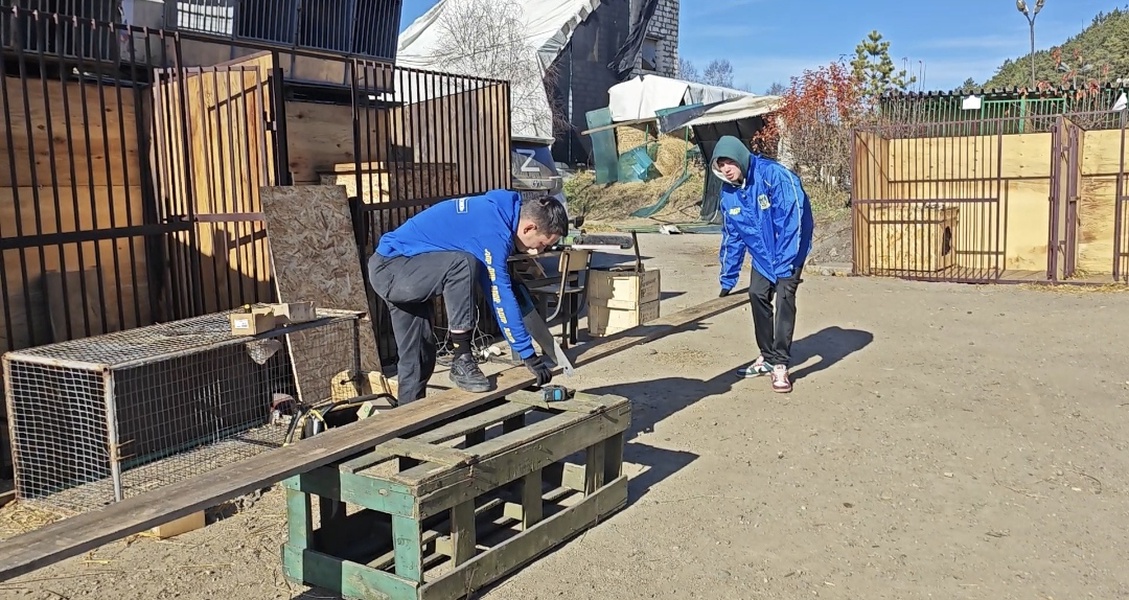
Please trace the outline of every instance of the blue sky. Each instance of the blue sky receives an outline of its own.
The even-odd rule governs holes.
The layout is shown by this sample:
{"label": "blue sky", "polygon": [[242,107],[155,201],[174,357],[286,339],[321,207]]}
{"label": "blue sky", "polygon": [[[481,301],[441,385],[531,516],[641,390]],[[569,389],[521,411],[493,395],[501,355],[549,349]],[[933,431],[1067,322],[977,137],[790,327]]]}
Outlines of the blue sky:
{"label": "blue sky", "polygon": [[[762,93],[775,81],[786,83],[804,70],[835,60],[840,54],[853,55],[854,47],[874,28],[891,42],[891,58],[917,76],[923,89],[952,89],[970,76],[982,84],[1005,58],[1023,56],[1029,48],[1028,22],[1016,9],[1014,0],[957,0],[918,2],[903,0],[861,0],[851,3],[822,0],[681,0],[680,54],[703,68],[713,58],[728,58],[735,68],[735,85],[748,85],[753,92]],[[1036,20],[1036,48],[1041,49],[1059,44],[1088,25],[1097,13],[1124,6],[1126,0],[1048,0]],[[405,27],[433,5],[436,0],[405,0],[401,27]]]}

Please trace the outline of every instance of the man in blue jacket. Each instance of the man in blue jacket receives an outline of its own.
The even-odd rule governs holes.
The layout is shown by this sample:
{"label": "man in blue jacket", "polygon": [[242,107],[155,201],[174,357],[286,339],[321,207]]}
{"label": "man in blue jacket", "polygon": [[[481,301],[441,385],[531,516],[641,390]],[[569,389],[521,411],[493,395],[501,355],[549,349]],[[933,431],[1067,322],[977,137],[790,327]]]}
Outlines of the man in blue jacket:
{"label": "man in blue jacket", "polygon": [[388,307],[398,350],[398,402],[402,404],[425,397],[426,384],[435,369],[436,349],[432,330],[430,301],[441,295],[444,301],[453,353],[449,377],[461,390],[484,393],[492,387],[471,354],[471,336],[476,320],[475,288],[479,284],[492,300],[494,316],[511,348],[521,357],[541,387],[551,381],[552,371],[537,355],[522,318],[507,269],[507,260],[514,252],[535,253],[553,245],[568,231],[566,208],[557,200],[547,196],[523,201],[519,193],[506,190],[493,190],[482,195],[444,200],[415,215],[393,231],[383,235],[368,263],[369,284]]}
{"label": "man in blue jacket", "polygon": [[[753,364],[740,371],[743,376],[752,378],[770,373],[774,392],[791,392],[792,385],[788,374],[796,315],[796,294],[803,268],[812,244],[814,221],[809,199],[798,176],[774,160],[755,155],[736,137],[724,136],[717,142],[711,161],[711,171],[722,180],[720,207],[724,221],[722,244],[719,251],[721,296],[725,296],[735,287],[747,250],[752,260],[751,280],[749,289],[756,340],[760,355]],[[773,308],[774,295],[776,299],[775,314]]]}

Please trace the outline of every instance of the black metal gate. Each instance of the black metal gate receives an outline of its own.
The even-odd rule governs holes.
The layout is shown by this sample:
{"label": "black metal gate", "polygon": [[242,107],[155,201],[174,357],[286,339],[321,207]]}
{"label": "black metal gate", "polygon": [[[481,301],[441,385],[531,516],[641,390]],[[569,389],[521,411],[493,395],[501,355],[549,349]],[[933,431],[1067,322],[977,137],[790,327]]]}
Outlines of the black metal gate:
{"label": "black metal gate", "polygon": [[270,257],[259,197],[259,187],[278,184],[276,122],[272,92],[276,75],[274,67],[241,66],[159,69],[153,87],[153,144],[156,168],[154,176],[160,221],[176,227],[166,238],[168,265],[164,281],[170,318],[181,318],[228,309],[245,303],[271,300],[274,296]]}

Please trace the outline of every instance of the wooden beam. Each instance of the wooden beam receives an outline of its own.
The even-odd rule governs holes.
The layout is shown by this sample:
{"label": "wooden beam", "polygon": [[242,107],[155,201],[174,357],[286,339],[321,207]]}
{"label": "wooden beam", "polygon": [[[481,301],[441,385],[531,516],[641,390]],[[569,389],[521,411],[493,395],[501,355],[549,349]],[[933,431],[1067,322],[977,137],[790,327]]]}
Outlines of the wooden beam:
{"label": "wooden beam", "polygon": [[[455,389],[438,396],[409,403],[371,418],[327,431],[289,446],[279,448],[219,469],[128,498],[112,505],[59,521],[34,531],[0,542],[0,581],[5,581],[92,550],[105,544],[195,512],[372,448],[378,444],[448,418],[534,384],[535,380],[524,367],[513,367],[498,373],[493,392],[477,394]],[[587,364],[633,347],[656,340],[695,323],[738,307],[748,301],[744,291],[735,291],[728,296],[714,299],[671,315],[574,349],[576,366]]]}

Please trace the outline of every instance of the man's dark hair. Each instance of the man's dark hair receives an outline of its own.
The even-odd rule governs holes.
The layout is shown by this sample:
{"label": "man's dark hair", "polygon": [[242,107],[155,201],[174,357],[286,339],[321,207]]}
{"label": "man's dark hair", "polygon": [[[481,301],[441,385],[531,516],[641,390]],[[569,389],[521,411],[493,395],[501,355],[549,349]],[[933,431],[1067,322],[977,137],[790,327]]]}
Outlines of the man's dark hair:
{"label": "man's dark hair", "polygon": [[531,220],[540,231],[548,235],[554,235],[563,236],[567,235],[569,226],[567,212],[563,204],[555,198],[550,196],[540,196],[527,199],[522,202],[520,217]]}

